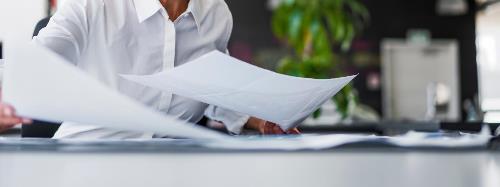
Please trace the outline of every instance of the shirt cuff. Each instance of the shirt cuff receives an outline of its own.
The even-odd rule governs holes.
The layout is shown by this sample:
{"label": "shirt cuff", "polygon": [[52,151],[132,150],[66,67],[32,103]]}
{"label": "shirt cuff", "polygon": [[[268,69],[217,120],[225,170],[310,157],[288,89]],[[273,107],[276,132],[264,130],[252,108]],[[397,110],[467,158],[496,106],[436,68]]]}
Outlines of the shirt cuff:
{"label": "shirt cuff", "polygon": [[249,117],[251,116],[246,115],[230,110],[215,106],[211,105],[210,105],[205,112],[205,116],[213,120],[219,121],[223,123],[225,125],[227,130],[232,134],[240,134],[243,128],[248,121]]}

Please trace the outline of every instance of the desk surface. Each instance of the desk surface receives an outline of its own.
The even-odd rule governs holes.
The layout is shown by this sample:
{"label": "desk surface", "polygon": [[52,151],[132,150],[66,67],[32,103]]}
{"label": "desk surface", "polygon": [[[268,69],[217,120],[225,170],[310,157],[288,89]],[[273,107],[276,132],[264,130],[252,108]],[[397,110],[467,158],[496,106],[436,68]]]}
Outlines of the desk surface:
{"label": "desk surface", "polygon": [[11,146],[0,146],[0,187],[39,186],[121,186],[125,187],[132,186],[264,186],[274,187],[279,186],[312,186],[316,187],[349,186],[363,187],[372,186],[405,186],[412,187],[431,186],[470,187],[489,186],[496,187],[500,186],[500,152],[484,149],[443,150],[439,149],[405,149],[389,147],[351,146],[322,151],[283,152],[279,151],[255,152],[237,152],[210,150],[199,148],[184,148],[154,144],[135,146],[124,146],[102,145],[74,145],[60,147],[47,145],[37,146],[30,144]]}

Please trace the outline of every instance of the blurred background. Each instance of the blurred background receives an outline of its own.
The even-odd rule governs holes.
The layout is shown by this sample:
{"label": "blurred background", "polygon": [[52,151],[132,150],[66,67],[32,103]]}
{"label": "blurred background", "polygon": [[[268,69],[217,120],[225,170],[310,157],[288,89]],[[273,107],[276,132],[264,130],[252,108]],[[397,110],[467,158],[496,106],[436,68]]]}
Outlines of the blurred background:
{"label": "blurred background", "polygon": [[[500,80],[500,4],[498,0],[326,0],[226,0],[233,14],[234,22],[234,30],[228,47],[232,56],[261,67],[289,75],[314,78],[330,78],[355,74],[359,74],[352,85],[344,90],[303,123],[305,126],[347,124],[368,122],[395,121],[486,122],[493,123],[500,122],[500,85],[495,81]],[[0,5],[0,48],[12,35],[21,36],[27,41],[31,39],[36,25],[40,20],[53,14],[64,0],[1,0]]]}

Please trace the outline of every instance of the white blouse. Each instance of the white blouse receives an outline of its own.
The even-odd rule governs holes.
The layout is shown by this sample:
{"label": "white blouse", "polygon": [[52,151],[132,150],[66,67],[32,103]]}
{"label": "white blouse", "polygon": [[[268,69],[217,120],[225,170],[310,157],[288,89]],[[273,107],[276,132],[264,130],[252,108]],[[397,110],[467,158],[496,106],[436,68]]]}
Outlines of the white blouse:
{"label": "white blouse", "polygon": [[[232,16],[224,0],[190,0],[188,9],[172,23],[166,11],[158,0],[68,0],[51,19],[47,27],[41,31],[33,41],[50,49],[59,54],[92,76],[114,89],[166,114],[194,123],[200,120],[204,114],[215,120],[222,121],[232,133],[239,133],[242,127],[248,120],[249,116],[189,99],[136,84],[120,78],[118,74],[129,74],[144,75],[153,74],[185,63],[213,50],[227,52],[227,45],[232,29]],[[54,138],[82,138],[89,139],[104,138],[117,139],[140,138],[151,138],[153,134],[120,131],[100,128],[89,124],[83,125],[65,121],[56,134]],[[202,78],[210,75],[210,71],[202,75],[185,75]]]}

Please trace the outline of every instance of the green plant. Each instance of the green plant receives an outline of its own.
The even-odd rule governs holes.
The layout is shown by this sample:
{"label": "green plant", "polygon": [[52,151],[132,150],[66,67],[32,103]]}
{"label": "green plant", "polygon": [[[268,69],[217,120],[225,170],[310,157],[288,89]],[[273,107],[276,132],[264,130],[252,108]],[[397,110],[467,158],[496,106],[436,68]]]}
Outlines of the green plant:
{"label": "green plant", "polygon": [[[283,0],[274,12],[272,20],[272,28],[275,35],[291,48],[291,53],[280,61],[278,68],[278,72],[294,76],[322,79],[334,76],[345,76],[340,67],[340,61],[335,51],[346,51],[350,48],[352,41],[356,35],[367,22],[369,18],[369,14],[365,6],[357,0]],[[357,101],[353,88],[349,85],[336,95],[333,99],[337,106],[338,110],[345,119],[348,115],[350,106]],[[314,112],[314,117],[318,117],[321,111]]]}

